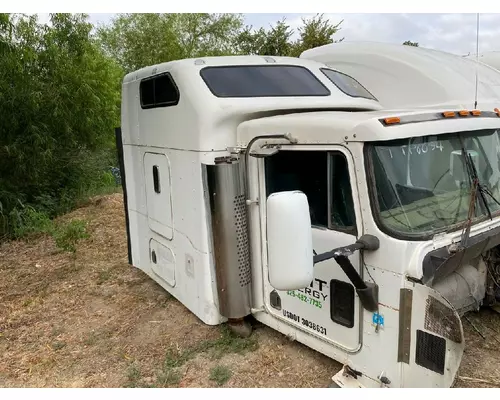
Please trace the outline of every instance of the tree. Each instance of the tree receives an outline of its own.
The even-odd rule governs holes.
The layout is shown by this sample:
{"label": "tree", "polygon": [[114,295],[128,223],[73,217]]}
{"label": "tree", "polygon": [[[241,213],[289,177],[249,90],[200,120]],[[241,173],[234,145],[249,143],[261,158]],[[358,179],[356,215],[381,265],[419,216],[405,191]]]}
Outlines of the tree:
{"label": "tree", "polygon": [[298,57],[303,51],[317,47],[333,43],[337,43],[343,41],[343,37],[338,40],[334,40],[333,36],[341,29],[340,26],[343,22],[343,20],[334,25],[328,20],[324,20],[323,13],[309,19],[302,18],[303,25],[298,28],[299,38],[294,44],[292,53],[290,55]]}
{"label": "tree", "polygon": [[147,66],[178,59],[209,56],[245,54],[277,56],[298,56],[303,50],[335,42],[333,37],[340,29],[341,22],[333,24],[321,14],[308,19],[302,19],[302,25],[297,29],[298,37],[294,40],[295,32],[284,19],[278,21],[267,29],[261,28],[257,30],[250,26],[243,26],[243,16],[239,14],[119,14],[109,26],[99,27],[98,34],[104,51],[115,60],[128,72]]}
{"label": "tree", "polygon": [[416,47],[419,47],[419,43],[418,42],[406,41],[402,44],[404,45]]}
{"label": "tree", "polygon": [[342,41],[344,39],[334,40],[333,36],[338,32],[343,21],[333,25],[328,19],[325,20],[323,14],[318,14],[310,19],[302,18],[302,25],[298,27],[298,37],[294,42],[292,39],[296,32],[287,24],[285,18],[278,22],[268,30],[261,28],[255,32],[251,27],[247,27],[238,35],[235,46],[241,54],[250,54],[274,56],[288,56],[297,57],[305,50],[324,45]]}
{"label": "tree", "polygon": [[97,34],[106,53],[113,58],[128,72],[147,66],[179,59],[196,57],[224,55],[233,53],[233,44],[243,25],[243,17],[238,14],[203,14],[121,14],[116,17],[109,26],[100,27]]}
{"label": "tree", "polygon": [[273,25],[271,25],[269,31],[262,28],[256,31],[253,31],[252,27],[247,26],[237,37],[235,43],[235,48],[240,54],[276,56],[289,55],[292,50],[293,44],[291,38],[294,32],[286,22],[285,18]]}
{"label": "tree", "polygon": [[85,14],[50,14],[50,25],[41,25],[35,16],[11,15],[2,14],[0,21],[0,39],[3,43],[0,61],[0,156],[0,235],[12,232],[12,227],[24,223],[23,213],[27,206],[32,206],[38,211],[53,215],[70,207],[78,196],[97,184],[102,177],[102,169],[113,159],[114,128],[119,122],[120,83],[122,72],[116,63],[104,56],[91,33],[92,27]]}
{"label": "tree", "polygon": [[10,20],[10,15],[6,13],[0,13],[0,52],[7,51],[10,46],[11,39],[12,33],[12,24]]}

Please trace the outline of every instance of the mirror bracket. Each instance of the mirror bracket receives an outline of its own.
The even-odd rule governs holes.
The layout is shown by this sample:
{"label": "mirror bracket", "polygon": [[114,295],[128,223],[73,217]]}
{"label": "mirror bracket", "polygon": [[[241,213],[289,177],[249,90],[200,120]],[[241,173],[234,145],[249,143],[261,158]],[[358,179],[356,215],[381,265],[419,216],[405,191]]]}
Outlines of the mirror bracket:
{"label": "mirror bracket", "polygon": [[255,158],[265,158],[273,155],[279,152],[281,148],[281,145],[277,144],[279,145],[272,145],[264,147],[262,147],[258,150],[250,151],[249,155]]}
{"label": "mirror bracket", "polygon": [[357,293],[363,306],[367,311],[374,312],[378,311],[378,294],[379,288],[377,284],[370,282],[364,282],[367,288],[361,289],[356,288]]}
{"label": "mirror bracket", "polygon": [[334,258],[347,276],[354,286],[361,302],[363,306],[367,311],[374,312],[378,311],[378,285],[375,283],[365,282],[358,273],[350,261],[348,257],[358,250],[377,250],[379,247],[379,240],[376,236],[370,235],[364,235],[353,244],[314,256],[314,264]]}

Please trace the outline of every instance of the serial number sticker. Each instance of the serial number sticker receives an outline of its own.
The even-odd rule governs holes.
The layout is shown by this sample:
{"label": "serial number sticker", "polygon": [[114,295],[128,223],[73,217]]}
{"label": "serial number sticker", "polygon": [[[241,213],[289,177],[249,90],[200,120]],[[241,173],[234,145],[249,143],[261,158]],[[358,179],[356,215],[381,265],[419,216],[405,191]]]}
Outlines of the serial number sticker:
{"label": "serial number sticker", "polygon": [[300,323],[304,326],[309,328],[323,335],[327,335],[327,329],[322,326],[305,318],[302,318],[298,315],[290,312],[286,310],[283,310],[283,315],[287,318],[295,322]]}

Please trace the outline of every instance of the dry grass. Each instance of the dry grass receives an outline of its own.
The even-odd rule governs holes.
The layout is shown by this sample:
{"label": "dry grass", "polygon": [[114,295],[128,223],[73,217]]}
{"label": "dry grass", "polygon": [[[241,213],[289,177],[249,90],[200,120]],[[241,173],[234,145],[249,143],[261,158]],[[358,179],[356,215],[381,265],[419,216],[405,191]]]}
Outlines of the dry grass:
{"label": "dry grass", "polygon": [[500,315],[494,311],[489,309],[484,309],[477,313],[471,313],[466,316],[474,326],[474,328],[467,320],[463,320],[466,342],[465,354],[459,372],[459,377],[456,383],[455,387],[500,387]]}
{"label": "dry grass", "polygon": [[[236,339],[223,327],[210,327],[205,325],[142,272],[127,265],[127,252],[122,197],[119,193],[92,200],[87,206],[67,215],[64,219],[83,219],[87,221],[90,238],[80,242],[74,255],[58,251],[52,239],[47,237],[30,242],[10,242],[0,247],[0,296],[2,303],[0,310],[0,387],[308,387],[324,387],[341,365],[257,323],[250,339]],[[500,381],[500,371],[498,367],[500,336],[494,329],[500,329],[498,314],[486,311],[470,317],[488,339],[483,339],[465,322],[468,346],[460,374],[471,379],[457,381],[457,386],[491,386]]]}

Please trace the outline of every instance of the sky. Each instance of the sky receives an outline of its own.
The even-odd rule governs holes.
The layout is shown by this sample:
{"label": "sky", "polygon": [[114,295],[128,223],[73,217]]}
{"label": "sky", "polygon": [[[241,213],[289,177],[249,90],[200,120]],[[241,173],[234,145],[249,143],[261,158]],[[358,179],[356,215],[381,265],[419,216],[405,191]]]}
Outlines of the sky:
{"label": "sky", "polygon": [[[400,44],[407,40],[418,42],[421,46],[463,55],[476,53],[476,42],[477,14],[399,14],[395,13],[387,14],[366,14],[352,13],[350,14],[324,14],[333,23],[337,23],[343,20],[338,37],[350,42],[355,41],[370,41],[394,43]],[[500,51],[500,14],[480,14],[479,39],[479,53],[490,51]],[[256,14],[244,14],[246,24],[251,25],[255,28],[268,27],[284,17],[292,28],[300,26],[302,18],[314,16],[314,14]],[[89,14],[92,23],[109,23],[115,14]]]}

